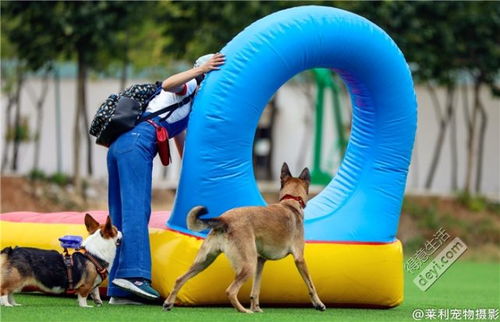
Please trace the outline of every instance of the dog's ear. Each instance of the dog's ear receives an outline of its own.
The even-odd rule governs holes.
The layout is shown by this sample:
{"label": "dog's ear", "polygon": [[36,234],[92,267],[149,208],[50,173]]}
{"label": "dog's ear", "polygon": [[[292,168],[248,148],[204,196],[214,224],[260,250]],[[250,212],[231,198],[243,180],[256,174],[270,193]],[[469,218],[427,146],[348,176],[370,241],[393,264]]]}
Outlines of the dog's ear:
{"label": "dog's ear", "polygon": [[111,218],[108,214],[104,228],[104,230],[111,233],[113,232],[113,228],[111,220]]}
{"label": "dog's ear", "polygon": [[303,169],[298,178],[304,181],[309,185],[311,181],[311,178],[309,169],[307,167]]}
{"label": "dog's ear", "polygon": [[87,213],[84,220],[86,228],[89,233],[90,234],[94,233],[99,227],[99,223],[89,214]]}
{"label": "dog's ear", "polygon": [[281,181],[281,186],[282,188],[285,182],[285,181],[291,177],[291,174],[288,166],[286,162],[284,162],[281,169],[281,173],[280,177]]}
{"label": "dog's ear", "polygon": [[103,229],[101,231],[102,235],[105,239],[109,238],[113,238],[117,234],[116,229],[114,229],[112,224],[111,217],[108,215],[106,222]]}

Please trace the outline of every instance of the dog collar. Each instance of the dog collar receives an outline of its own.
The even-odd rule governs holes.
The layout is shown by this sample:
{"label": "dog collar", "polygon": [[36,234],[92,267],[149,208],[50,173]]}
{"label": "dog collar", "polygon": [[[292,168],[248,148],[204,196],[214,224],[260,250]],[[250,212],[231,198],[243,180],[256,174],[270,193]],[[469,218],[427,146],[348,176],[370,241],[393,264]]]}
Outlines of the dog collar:
{"label": "dog collar", "polygon": [[296,201],[299,202],[300,206],[304,209],[306,205],[302,198],[299,196],[294,196],[289,194],[285,194],[280,200],[280,201],[288,199],[291,199]]}

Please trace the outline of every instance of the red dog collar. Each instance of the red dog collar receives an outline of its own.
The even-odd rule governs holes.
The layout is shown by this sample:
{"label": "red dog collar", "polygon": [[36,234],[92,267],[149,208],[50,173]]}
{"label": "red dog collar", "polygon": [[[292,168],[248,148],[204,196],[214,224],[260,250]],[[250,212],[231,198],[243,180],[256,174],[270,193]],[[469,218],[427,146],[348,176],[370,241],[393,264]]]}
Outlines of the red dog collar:
{"label": "red dog collar", "polygon": [[288,199],[291,199],[299,202],[301,207],[304,208],[305,208],[305,203],[301,197],[297,196],[293,196],[289,194],[285,194],[280,200],[280,201]]}

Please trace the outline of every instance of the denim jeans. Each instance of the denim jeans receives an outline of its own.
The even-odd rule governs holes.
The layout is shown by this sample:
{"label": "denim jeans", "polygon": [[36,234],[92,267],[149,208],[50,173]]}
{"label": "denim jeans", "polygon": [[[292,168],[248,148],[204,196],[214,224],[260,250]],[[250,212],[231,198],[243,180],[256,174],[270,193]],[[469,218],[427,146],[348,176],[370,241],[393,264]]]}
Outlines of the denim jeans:
{"label": "denim jeans", "polygon": [[117,249],[117,254],[109,275],[108,296],[126,296],[129,294],[110,283],[115,278],[140,278],[151,279],[151,259],[148,227],[151,211],[151,188],[153,160],[157,152],[155,131],[154,127],[146,122],[142,122],[133,129],[123,134],[110,146],[107,157],[108,175],[108,202],[110,215],[113,223],[123,234],[121,245]]}
{"label": "denim jeans", "polygon": [[[127,296],[129,293],[115,286],[110,282],[115,278],[142,278],[151,280],[151,254],[148,227],[151,211],[152,168],[153,160],[157,153],[155,128],[147,122],[141,122],[133,129],[123,134],[110,146],[107,157],[108,177],[108,203],[110,215],[113,223],[123,234],[121,245],[117,249],[117,254],[108,277],[108,296]],[[167,128],[170,137],[174,137],[185,129],[188,121],[188,117],[175,123],[160,122],[159,117],[155,117],[154,121]]]}

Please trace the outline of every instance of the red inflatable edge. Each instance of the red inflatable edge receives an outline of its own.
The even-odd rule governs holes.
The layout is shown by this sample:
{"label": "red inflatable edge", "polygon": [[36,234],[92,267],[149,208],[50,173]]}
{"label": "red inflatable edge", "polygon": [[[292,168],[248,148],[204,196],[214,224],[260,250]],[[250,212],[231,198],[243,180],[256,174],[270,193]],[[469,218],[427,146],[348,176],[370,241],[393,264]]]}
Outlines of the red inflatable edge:
{"label": "red inflatable edge", "polygon": [[[49,213],[27,212],[12,212],[0,214],[0,220],[3,221],[23,223],[32,223],[55,224],[83,224],[84,220],[85,214],[88,213],[101,223],[104,223],[108,215],[108,212],[100,210],[94,210],[96,211],[78,212],[57,212]],[[170,216],[170,211],[158,211],[151,214],[149,225],[150,228],[155,228],[164,229],[166,228],[165,224]]]}

